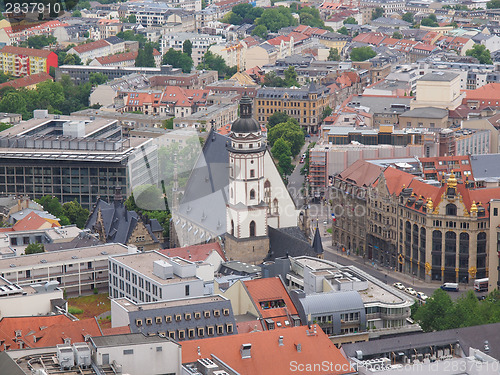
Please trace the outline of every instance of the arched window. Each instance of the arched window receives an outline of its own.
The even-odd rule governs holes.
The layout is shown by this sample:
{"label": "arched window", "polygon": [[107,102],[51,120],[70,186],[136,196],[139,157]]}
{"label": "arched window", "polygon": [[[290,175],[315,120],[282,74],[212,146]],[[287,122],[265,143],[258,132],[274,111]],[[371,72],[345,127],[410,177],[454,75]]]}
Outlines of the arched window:
{"label": "arched window", "polygon": [[469,234],[464,232],[461,232],[459,238],[459,253],[462,254],[468,254],[469,252]]}
{"label": "arched window", "polygon": [[445,252],[448,253],[456,253],[456,233],[451,231],[447,231],[445,234]]}
{"label": "arched window", "polygon": [[278,201],[276,197],[273,201],[273,212],[274,214],[278,214],[279,213],[278,208]]}
{"label": "arched window", "polygon": [[231,220],[231,235],[234,236],[234,222],[235,221]]}
{"label": "arched window", "polygon": [[251,221],[249,225],[250,237],[252,237],[256,235],[256,225],[254,221]]}
{"label": "arched window", "polygon": [[486,233],[484,232],[480,232],[477,236],[477,253],[480,254],[486,253]]}
{"label": "arched window", "polygon": [[271,212],[271,185],[269,181],[270,180],[266,180],[264,184],[264,200],[267,205],[267,213],[270,214]]}
{"label": "arched window", "polygon": [[255,191],[253,188],[250,192],[250,198],[251,200],[255,199]]}
{"label": "arched window", "polygon": [[455,216],[457,215],[457,208],[455,204],[451,204],[451,203],[446,205],[446,215]]}

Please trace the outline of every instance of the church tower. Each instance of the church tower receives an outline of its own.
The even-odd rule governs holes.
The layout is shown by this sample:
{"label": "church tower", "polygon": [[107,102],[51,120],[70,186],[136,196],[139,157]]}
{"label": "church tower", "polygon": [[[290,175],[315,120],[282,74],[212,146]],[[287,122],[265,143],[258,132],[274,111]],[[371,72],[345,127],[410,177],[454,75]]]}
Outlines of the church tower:
{"label": "church tower", "polygon": [[266,148],[258,122],[253,118],[252,107],[252,100],[245,94],[240,101],[240,117],[232,125],[227,146],[229,154],[229,196],[226,208],[227,222],[227,232],[225,238],[225,246],[226,256],[230,259],[253,263],[259,263],[267,256],[269,249],[269,240],[267,230],[267,204],[265,204],[264,179],[264,156]]}

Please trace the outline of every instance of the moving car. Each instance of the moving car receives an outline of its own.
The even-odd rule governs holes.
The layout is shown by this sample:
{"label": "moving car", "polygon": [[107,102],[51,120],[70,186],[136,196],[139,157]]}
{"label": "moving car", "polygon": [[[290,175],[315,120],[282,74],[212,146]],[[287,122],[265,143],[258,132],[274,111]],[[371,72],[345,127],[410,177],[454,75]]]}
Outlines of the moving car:
{"label": "moving car", "polygon": [[459,291],[459,287],[458,283],[444,283],[440,288],[443,290],[447,291],[451,291],[458,292]]}
{"label": "moving car", "polygon": [[425,293],[421,292],[417,292],[417,298],[424,302],[429,298],[428,297]]}

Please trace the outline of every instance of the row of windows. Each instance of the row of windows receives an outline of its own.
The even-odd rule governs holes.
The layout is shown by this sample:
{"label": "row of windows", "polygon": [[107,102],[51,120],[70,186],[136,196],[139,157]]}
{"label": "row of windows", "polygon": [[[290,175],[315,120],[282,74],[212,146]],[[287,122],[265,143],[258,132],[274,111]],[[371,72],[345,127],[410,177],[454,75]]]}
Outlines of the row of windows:
{"label": "row of windows", "polygon": [[[300,102],[292,102],[282,101],[284,102],[276,101],[271,101],[257,100],[257,104],[260,105],[265,105],[270,106],[268,105],[280,106],[282,103],[284,107],[300,107]],[[307,107],[307,103],[305,102],[304,101],[303,106],[305,108]],[[313,108],[317,107],[316,106],[316,103],[312,103]]]}
{"label": "row of windows", "polygon": [[[190,321],[193,317],[196,321],[202,318],[202,312],[194,312],[193,314],[189,313],[170,315],[160,316],[156,316],[154,319],[155,324],[170,323],[174,321],[179,323],[184,318],[185,321]],[[216,309],[212,311],[208,310],[203,312],[203,317],[206,318],[210,318],[213,313],[214,317],[221,317],[221,310]],[[153,323],[153,318],[145,318],[145,325],[152,325]],[[222,309],[222,316],[229,316],[229,309]],[[142,326],[142,319],[136,319],[136,326]]]}
{"label": "row of windows", "polygon": [[[215,326],[211,326],[191,328],[186,329],[172,330],[165,332],[159,332],[159,335],[168,337],[174,340],[183,340],[187,338],[192,339],[196,337],[201,338],[207,336],[224,335],[224,325],[217,325]],[[233,325],[229,323],[230,324],[226,324],[226,333],[231,334],[234,332]]]}

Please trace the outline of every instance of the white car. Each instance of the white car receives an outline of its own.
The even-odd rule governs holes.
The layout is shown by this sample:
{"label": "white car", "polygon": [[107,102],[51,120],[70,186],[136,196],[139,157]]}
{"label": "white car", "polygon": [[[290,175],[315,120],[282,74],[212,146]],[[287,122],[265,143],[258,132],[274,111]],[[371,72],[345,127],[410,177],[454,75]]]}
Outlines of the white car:
{"label": "white car", "polygon": [[407,287],[405,290],[405,292],[413,296],[417,296],[417,292],[412,288],[411,287]]}
{"label": "white car", "polygon": [[393,284],[394,287],[398,289],[403,290],[405,289],[405,287],[402,283],[398,282],[397,282]]}
{"label": "white car", "polygon": [[424,302],[429,298],[425,293],[421,292],[417,292],[417,298]]}

